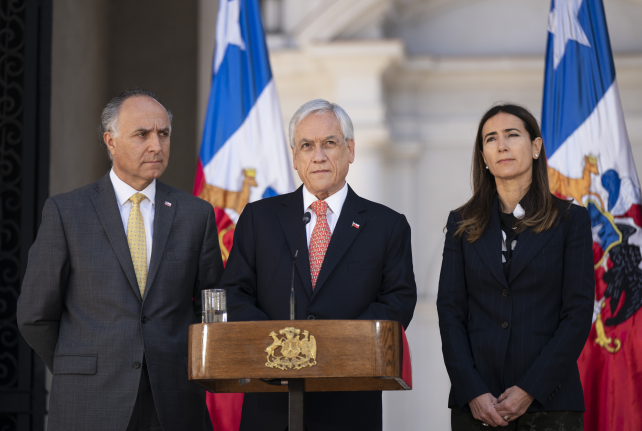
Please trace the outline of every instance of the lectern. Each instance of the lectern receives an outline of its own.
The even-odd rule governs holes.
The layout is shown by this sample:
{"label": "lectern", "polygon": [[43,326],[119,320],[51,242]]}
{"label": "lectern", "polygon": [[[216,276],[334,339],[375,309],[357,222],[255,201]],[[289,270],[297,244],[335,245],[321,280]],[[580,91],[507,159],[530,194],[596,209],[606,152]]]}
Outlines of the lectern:
{"label": "lectern", "polygon": [[289,431],[304,430],[303,392],[341,391],[411,390],[410,379],[404,371],[402,326],[397,322],[390,321],[340,320],[288,320],[283,321],[232,322],[195,324],[190,326],[189,333],[188,371],[189,379],[211,392],[227,393],[276,392],[289,392],[290,408]]}

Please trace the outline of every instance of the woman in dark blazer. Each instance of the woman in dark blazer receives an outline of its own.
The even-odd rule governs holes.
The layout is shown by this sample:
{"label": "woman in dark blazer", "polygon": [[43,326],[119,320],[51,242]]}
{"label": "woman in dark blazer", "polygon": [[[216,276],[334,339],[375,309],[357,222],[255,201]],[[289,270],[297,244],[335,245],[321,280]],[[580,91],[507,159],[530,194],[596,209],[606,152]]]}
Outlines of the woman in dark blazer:
{"label": "woman in dark blazer", "polygon": [[549,424],[569,430],[583,429],[583,392],[576,362],[590,333],[594,299],[594,281],[590,219],[586,209],[557,198],[549,192],[546,158],[540,130],[534,117],[524,108],[514,105],[498,105],[488,111],[479,123],[472,161],[473,195],[469,202],[449,214],[437,302],[444,360],[452,385],[449,400],[452,430],[482,429],[486,426],[507,426],[511,429],[543,429]]}

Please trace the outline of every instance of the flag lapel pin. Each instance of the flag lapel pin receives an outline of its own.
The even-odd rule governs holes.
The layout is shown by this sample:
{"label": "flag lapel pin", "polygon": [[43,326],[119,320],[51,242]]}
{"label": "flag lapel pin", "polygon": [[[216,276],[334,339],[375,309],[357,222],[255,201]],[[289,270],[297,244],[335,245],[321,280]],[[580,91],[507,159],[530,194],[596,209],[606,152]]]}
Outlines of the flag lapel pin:
{"label": "flag lapel pin", "polygon": [[166,201],[165,200],[165,205],[169,207],[173,206],[172,205],[170,202]]}
{"label": "flag lapel pin", "polygon": [[359,229],[360,225],[354,222],[352,222],[352,227],[355,227],[353,228]]}

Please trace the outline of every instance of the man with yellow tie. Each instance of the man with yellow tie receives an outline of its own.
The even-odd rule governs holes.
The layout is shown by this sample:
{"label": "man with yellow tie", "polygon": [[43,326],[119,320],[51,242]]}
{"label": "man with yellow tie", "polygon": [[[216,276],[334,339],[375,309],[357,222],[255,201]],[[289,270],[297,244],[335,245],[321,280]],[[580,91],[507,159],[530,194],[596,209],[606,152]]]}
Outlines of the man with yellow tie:
{"label": "man with yellow tie", "polygon": [[28,265],[18,303],[18,322],[21,333],[53,373],[47,429],[69,431],[104,430],[133,431],[212,430],[205,402],[205,391],[189,382],[187,376],[187,334],[189,325],[201,320],[201,290],[217,287],[223,270],[213,209],[209,203],[157,181],[167,167],[170,150],[171,114],[150,91],[130,89],[113,98],[103,110],[101,125],[104,144],[112,161],[112,170],[97,182],[47,200],[37,238],[29,253]]}

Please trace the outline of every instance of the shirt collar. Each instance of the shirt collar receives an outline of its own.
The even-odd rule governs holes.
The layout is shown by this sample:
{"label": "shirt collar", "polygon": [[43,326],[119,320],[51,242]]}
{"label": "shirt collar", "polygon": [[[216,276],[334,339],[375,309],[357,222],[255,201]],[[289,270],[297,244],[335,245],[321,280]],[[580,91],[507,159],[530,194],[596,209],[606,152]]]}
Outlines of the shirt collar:
{"label": "shirt collar", "polygon": [[144,190],[139,192],[123,181],[117,176],[112,168],[110,172],[110,178],[113,185],[117,200],[120,206],[124,205],[130,198],[132,196],[137,193],[141,193],[149,199],[154,206],[155,202],[156,182],[155,178]]}
{"label": "shirt collar", "polygon": [[525,213],[525,211],[522,206],[518,203],[514,211],[513,210],[513,215],[518,219],[520,219],[524,217]]}
{"label": "shirt collar", "polygon": [[[346,181],[342,189],[325,199],[325,201],[328,205],[329,209],[335,214],[339,216],[348,193],[348,185]],[[310,193],[304,185],[303,189],[304,211],[306,211],[311,207],[312,203],[318,200],[312,193]]]}

